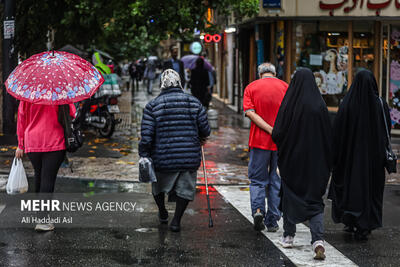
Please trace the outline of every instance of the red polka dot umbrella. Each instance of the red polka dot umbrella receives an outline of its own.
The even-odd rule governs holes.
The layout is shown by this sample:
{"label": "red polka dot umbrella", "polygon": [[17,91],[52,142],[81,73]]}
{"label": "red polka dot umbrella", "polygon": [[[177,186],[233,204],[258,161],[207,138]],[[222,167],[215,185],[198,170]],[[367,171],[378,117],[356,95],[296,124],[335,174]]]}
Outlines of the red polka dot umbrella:
{"label": "red polka dot umbrella", "polygon": [[5,83],[7,91],[14,97],[20,100],[37,104],[56,105],[62,105],[77,102],[83,100],[92,96],[104,81],[104,79],[98,70],[87,61],[76,55],[70,53],[58,51],[52,52],[45,52],[38,54],[32,56],[17,66],[9,76]]}

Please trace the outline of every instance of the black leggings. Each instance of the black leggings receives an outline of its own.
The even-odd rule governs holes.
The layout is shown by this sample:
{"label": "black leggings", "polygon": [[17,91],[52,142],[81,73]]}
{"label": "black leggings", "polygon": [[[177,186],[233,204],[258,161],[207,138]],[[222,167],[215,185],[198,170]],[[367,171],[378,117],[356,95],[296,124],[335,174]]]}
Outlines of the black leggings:
{"label": "black leggings", "polygon": [[35,193],[53,193],[54,191],[55,183],[58,171],[64,159],[66,151],[64,150],[58,150],[60,151],[44,152],[34,152],[26,153],[31,162],[33,166],[35,174]]}

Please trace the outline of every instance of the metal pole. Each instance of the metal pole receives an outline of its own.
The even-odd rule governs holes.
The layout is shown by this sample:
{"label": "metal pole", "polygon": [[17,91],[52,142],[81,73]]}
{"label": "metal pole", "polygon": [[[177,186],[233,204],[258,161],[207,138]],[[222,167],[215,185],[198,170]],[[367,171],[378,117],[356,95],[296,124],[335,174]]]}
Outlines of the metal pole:
{"label": "metal pole", "polygon": [[17,100],[7,93],[4,84],[5,81],[16,65],[16,56],[14,44],[15,24],[15,11],[16,5],[15,0],[3,0],[4,8],[3,47],[2,51],[3,61],[3,76],[2,74],[3,82],[3,132],[6,134],[16,134],[16,125],[15,116],[17,109]]}

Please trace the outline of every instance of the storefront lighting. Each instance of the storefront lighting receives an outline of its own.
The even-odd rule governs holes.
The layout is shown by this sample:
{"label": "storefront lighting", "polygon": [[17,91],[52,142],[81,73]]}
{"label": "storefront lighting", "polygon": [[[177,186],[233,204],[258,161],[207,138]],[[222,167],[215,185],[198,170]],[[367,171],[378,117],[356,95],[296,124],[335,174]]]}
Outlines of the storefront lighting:
{"label": "storefront lighting", "polygon": [[218,34],[210,35],[212,34],[206,34],[204,37],[204,41],[207,43],[213,42],[218,43],[220,40],[221,42],[221,36]]}
{"label": "storefront lighting", "polygon": [[201,36],[199,37],[202,41],[204,39],[204,35],[200,35]]}
{"label": "storefront lighting", "polygon": [[236,28],[234,27],[229,27],[225,29],[225,33],[232,33],[236,32]]}
{"label": "storefront lighting", "polygon": [[338,36],[341,34],[339,33],[328,33],[328,36]]}

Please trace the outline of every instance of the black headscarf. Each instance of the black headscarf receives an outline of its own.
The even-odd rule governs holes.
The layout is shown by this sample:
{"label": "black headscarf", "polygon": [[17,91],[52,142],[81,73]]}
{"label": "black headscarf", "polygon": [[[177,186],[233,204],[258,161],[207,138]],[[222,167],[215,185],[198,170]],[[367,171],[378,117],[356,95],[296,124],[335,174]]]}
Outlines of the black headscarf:
{"label": "black headscarf", "polygon": [[328,110],[316,84],[314,76],[309,69],[299,69],[295,74],[289,86],[278,113],[273,130],[272,137],[278,148],[278,165],[282,180],[281,193],[281,209],[291,223],[299,223],[307,220],[318,214],[323,212],[324,208],[322,197],[325,193],[330,174],[331,156],[330,146],[331,142],[331,128]]}
{"label": "black headscarf", "polygon": [[[382,204],[385,179],[384,165],[385,159],[385,146],[387,140],[381,104],[379,100],[377,83],[371,71],[361,71],[356,75],[349,91],[341,104],[334,123],[333,152],[333,170],[329,196],[332,201],[332,218],[337,223],[342,222],[349,226],[355,226],[365,230],[372,230],[382,225]],[[388,129],[390,129],[390,116],[387,104],[383,101],[384,110],[386,114]]]}

